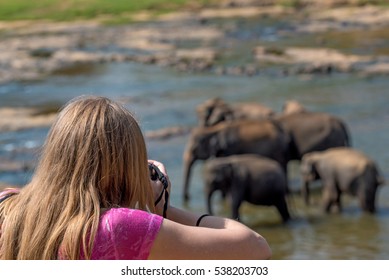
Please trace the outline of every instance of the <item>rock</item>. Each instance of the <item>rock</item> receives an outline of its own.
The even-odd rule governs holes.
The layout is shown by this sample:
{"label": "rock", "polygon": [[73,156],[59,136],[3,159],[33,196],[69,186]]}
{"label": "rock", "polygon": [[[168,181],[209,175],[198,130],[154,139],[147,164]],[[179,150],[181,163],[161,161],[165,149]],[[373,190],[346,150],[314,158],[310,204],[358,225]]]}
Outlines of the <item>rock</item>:
{"label": "rock", "polygon": [[34,49],[30,51],[30,55],[33,57],[44,58],[48,58],[52,56],[55,51],[56,50],[45,48],[37,48],[39,49]]}
{"label": "rock", "polygon": [[254,56],[259,63],[265,64],[267,63],[285,65],[291,65],[292,71],[288,69],[284,68],[283,73],[288,74],[292,73],[299,74],[329,74],[335,71],[340,72],[347,72],[356,71],[364,73],[371,73],[389,74],[388,67],[386,66],[389,62],[389,57],[382,57],[378,58],[373,56],[361,55],[354,55],[344,54],[337,50],[326,48],[302,48],[292,47],[281,50],[272,50],[262,46],[258,46],[253,50]]}
{"label": "rock", "polygon": [[367,66],[363,69],[362,73],[369,75],[388,75],[389,71],[389,62],[380,62],[375,64]]}
{"label": "rock", "polygon": [[176,126],[172,127],[168,127],[153,131],[149,131],[145,133],[146,138],[156,140],[164,140],[177,136],[184,135],[190,132],[190,128],[186,127],[179,126]]}
{"label": "rock", "polygon": [[38,110],[27,108],[0,108],[0,131],[15,131],[25,129],[40,127],[49,127],[54,121],[56,117],[56,113],[50,112],[47,114]]}

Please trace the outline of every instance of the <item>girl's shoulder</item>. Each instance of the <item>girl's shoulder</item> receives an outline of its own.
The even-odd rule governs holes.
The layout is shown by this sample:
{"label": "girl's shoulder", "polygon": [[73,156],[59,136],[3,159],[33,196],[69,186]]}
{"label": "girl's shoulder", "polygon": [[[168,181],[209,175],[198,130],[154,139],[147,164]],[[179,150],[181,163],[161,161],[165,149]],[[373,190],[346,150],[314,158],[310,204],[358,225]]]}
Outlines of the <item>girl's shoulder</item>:
{"label": "girl's shoulder", "polygon": [[103,212],[101,216],[100,221],[95,240],[95,244],[92,256],[92,259],[147,259],[151,249],[151,247],[160,229],[163,219],[161,216],[141,210],[125,208],[111,208]]}
{"label": "girl's shoulder", "polygon": [[163,217],[152,213],[137,209],[123,208],[112,208],[107,210],[101,215],[100,222],[102,227],[109,225],[112,229],[117,228],[124,228],[129,229],[136,230],[155,228],[159,228],[163,220]]}
{"label": "girl's shoulder", "polygon": [[118,207],[120,208],[112,208],[104,210],[101,216],[102,217],[107,217],[121,219],[155,219],[162,218],[161,216],[142,210],[138,209],[134,209],[122,207]]}

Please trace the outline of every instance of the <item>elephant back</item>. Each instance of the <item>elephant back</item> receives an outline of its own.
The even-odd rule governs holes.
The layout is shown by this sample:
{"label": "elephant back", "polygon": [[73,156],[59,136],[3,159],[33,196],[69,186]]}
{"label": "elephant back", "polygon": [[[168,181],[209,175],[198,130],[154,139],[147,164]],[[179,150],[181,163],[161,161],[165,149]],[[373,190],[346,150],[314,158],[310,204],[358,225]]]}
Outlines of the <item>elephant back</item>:
{"label": "elephant back", "polygon": [[346,124],[340,119],[327,113],[317,112],[310,112],[300,112],[278,117],[277,120],[286,132],[290,134],[291,140],[290,150],[292,159],[301,159],[304,154],[315,151],[322,151],[333,147],[350,146],[350,136]]}
{"label": "elephant back", "polygon": [[245,120],[243,121],[236,121],[223,132],[226,134],[221,133],[221,142],[225,141],[225,145],[224,147],[226,151],[223,155],[244,154],[249,153],[264,156],[278,161],[282,166],[286,164],[287,158],[287,153],[289,142],[289,136],[275,121],[269,120]]}

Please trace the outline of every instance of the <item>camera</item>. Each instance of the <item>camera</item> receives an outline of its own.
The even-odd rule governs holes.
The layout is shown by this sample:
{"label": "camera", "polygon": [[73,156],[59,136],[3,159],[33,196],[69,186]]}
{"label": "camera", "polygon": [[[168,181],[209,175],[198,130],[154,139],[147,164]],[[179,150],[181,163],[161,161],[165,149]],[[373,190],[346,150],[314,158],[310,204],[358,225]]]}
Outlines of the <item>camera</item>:
{"label": "camera", "polygon": [[163,217],[166,218],[166,216],[168,205],[169,198],[168,187],[168,181],[165,175],[160,171],[158,167],[153,164],[149,163],[148,162],[148,167],[150,172],[150,176],[151,180],[155,181],[158,180],[162,183],[163,187],[163,189],[161,193],[157,199],[154,203],[155,206],[160,202],[163,196],[164,194],[165,196],[165,200],[163,208]]}
{"label": "camera", "polygon": [[155,181],[158,180],[163,184],[165,190],[166,189],[168,188],[168,182],[164,174],[160,171],[158,167],[153,164],[149,163],[148,165],[150,173],[150,176],[151,180]]}

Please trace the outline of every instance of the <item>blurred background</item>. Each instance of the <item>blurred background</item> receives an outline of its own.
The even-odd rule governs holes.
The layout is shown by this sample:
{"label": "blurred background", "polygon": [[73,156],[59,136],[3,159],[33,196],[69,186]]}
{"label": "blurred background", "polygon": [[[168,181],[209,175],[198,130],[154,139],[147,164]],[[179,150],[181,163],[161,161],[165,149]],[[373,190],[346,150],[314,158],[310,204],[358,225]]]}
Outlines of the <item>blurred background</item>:
{"label": "blurred background", "polygon": [[[198,125],[196,107],[210,98],[218,97],[232,104],[239,102],[259,103],[280,114],[286,101],[295,100],[311,111],[325,112],[343,119],[350,129],[352,146],[370,156],[378,165],[385,179],[389,181],[389,154],[386,149],[389,142],[389,16],[388,1],[376,1],[254,0],[207,1],[171,0],[124,1],[80,0],[67,1],[47,0],[32,1],[18,0],[0,0],[0,188],[10,185],[22,186],[29,182],[47,132],[61,106],[73,97],[85,94],[106,96],[124,103],[138,118],[144,131],[149,151],[149,157],[165,163],[173,186],[172,204],[201,213],[206,212],[206,199],[203,188],[202,161],[196,162],[190,184],[191,201],[183,202],[183,153],[193,127]],[[314,190],[312,204],[306,207],[299,193],[301,182],[298,162],[289,162],[288,183],[295,192],[288,202],[293,219],[288,224],[283,224],[275,208],[244,203],[241,208],[241,221],[266,237],[273,250],[273,259],[389,259],[389,191],[386,184],[377,191],[377,213],[372,215],[362,212],[356,198],[345,195],[342,213],[323,214],[320,203],[320,183]],[[228,202],[216,196],[213,201],[217,214],[228,217],[232,214]]]}

